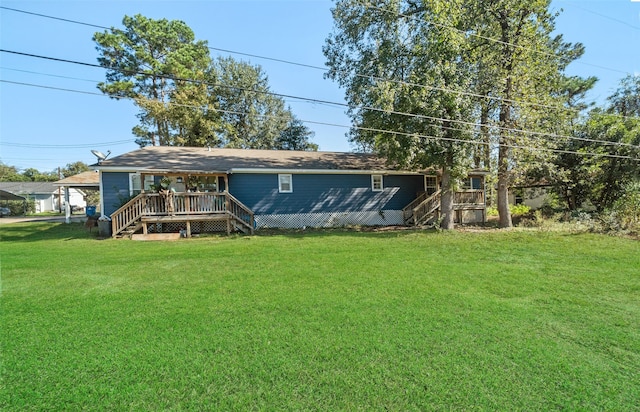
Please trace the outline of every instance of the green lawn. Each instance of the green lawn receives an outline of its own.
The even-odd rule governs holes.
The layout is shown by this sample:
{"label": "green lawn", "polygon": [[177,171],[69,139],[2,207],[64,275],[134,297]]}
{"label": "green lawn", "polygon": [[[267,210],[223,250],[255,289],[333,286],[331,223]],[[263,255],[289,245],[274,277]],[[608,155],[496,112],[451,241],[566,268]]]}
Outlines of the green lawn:
{"label": "green lawn", "polygon": [[2,410],[421,410],[638,410],[640,403],[640,242],[601,235],[515,231],[474,233],[396,232],[333,232],[244,237],[214,237],[166,242],[98,240],[79,224],[30,223],[0,226],[2,285],[1,306],[2,374],[0,404]]}

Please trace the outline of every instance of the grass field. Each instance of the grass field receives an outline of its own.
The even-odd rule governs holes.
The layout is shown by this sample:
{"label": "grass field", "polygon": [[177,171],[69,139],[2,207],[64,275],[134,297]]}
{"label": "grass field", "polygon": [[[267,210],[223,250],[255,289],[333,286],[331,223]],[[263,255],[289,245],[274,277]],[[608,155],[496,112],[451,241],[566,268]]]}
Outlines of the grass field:
{"label": "grass field", "polygon": [[2,372],[0,410],[552,410],[638,410],[640,403],[640,241],[598,235],[537,232],[436,233],[432,232],[356,232],[336,231],[245,237],[214,237],[166,242],[97,240],[79,224],[25,223],[0,226],[2,285],[1,306]]}

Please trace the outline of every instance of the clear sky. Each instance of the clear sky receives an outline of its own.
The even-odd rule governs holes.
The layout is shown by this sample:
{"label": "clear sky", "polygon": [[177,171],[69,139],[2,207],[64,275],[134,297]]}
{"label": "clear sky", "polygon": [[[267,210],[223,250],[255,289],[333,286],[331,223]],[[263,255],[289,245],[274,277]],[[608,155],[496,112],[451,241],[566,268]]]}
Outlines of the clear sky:
{"label": "clear sky", "polygon": [[[0,60],[0,162],[23,169],[32,167],[42,171],[50,171],[76,161],[96,163],[90,150],[111,151],[113,156],[137,149],[130,129],[137,124],[137,110],[132,102],[112,100],[99,94],[95,83],[104,80],[104,69],[22,56],[1,52]],[[322,67],[325,61],[322,51],[323,42],[332,29],[331,1],[320,0],[258,1],[127,1],[123,0],[95,1],[62,1],[0,0],[0,6],[102,26],[121,27],[122,16],[138,14],[157,19],[163,18],[183,20],[191,27],[198,39],[207,40],[210,47]],[[560,12],[556,27],[566,40],[586,44],[586,56],[569,66],[569,74],[597,76],[600,80],[589,99],[602,104],[626,74],[640,73],[640,2],[629,0],[553,0],[552,10]],[[95,64],[98,55],[91,37],[98,28],[0,9],[0,43],[1,49]],[[261,65],[268,76],[272,92],[334,102],[345,102],[343,93],[334,82],[324,79],[321,70],[212,50],[212,56],[227,55]],[[344,107],[286,99],[292,111],[316,133],[313,141],[326,151],[347,151],[351,149],[346,137],[347,128],[316,123],[349,126]],[[52,89],[79,90],[87,94]]]}

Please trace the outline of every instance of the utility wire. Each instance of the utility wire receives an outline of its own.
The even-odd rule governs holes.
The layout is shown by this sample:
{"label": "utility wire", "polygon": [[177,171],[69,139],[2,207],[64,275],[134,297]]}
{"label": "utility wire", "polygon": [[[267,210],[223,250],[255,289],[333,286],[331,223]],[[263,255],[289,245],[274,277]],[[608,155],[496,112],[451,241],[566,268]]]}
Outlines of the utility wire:
{"label": "utility wire", "polygon": [[[401,13],[395,11],[372,5],[370,3],[359,1],[359,2],[363,7],[380,11],[385,13],[394,14],[395,16],[402,17],[416,21],[425,21],[436,27],[439,27],[455,31],[466,36],[470,36],[475,37],[495,43],[533,52],[544,56],[557,57],[557,56],[551,53],[540,51],[524,46],[473,33],[464,31],[455,27],[441,23],[437,23],[432,20],[426,19],[419,19],[413,16]],[[584,62],[576,61],[577,63],[605,70],[621,73],[627,75],[631,73],[624,71],[607,67]]]}
{"label": "utility wire", "polygon": [[[584,138],[573,136],[531,131],[500,126],[495,125],[483,124],[454,119],[449,119],[423,115],[384,109],[368,106],[360,106],[359,109],[379,112],[387,114],[404,116],[427,120],[449,122],[467,126],[480,127],[484,126],[514,133],[520,133],[555,138],[587,141],[609,145],[620,146],[630,146],[636,148],[640,146],[638,146],[626,143]],[[189,82],[202,85],[215,86],[231,89],[256,93],[264,94],[285,99],[292,99],[314,103],[325,104],[345,107],[350,108],[348,104],[324,100],[290,95],[226,85],[191,79],[159,74],[153,74],[154,76],[169,80]],[[31,57],[74,64],[77,64],[104,69],[118,70],[95,64],[70,60],[0,49],[0,52],[3,52]],[[136,74],[141,75],[149,75],[149,73],[137,71],[129,71],[119,70],[128,75]],[[450,128],[450,130],[461,130],[454,128]]]}
{"label": "utility wire", "polygon": [[627,26],[631,28],[636,30],[640,30],[640,27],[631,24],[623,20],[618,19],[586,8],[579,6],[577,2],[567,1],[563,3],[575,8],[579,9],[584,11],[619,23]]}
{"label": "utility wire", "polygon": [[[432,140],[440,140],[482,146],[488,146],[492,143],[486,142],[437,136],[426,135],[366,127],[344,125],[332,123],[304,120],[300,120],[305,123],[359,130],[377,133],[381,133],[405,136],[413,138]],[[502,144],[500,146],[518,149],[547,152],[571,154],[624,159],[632,160],[640,162],[640,158],[631,156],[602,153],[573,151],[569,150],[545,148],[508,144]],[[12,82],[4,80],[0,80],[2,82],[34,87],[43,87],[43,88],[69,92],[75,92],[105,97],[110,96],[94,92],[74,91],[76,90],[51,87],[25,83]],[[202,109],[202,106],[188,105],[184,104],[166,103],[175,106]],[[247,114],[245,112],[226,110],[217,110],[218,112],[232,114]],[[261,114],[262,117],[278,118],[278,116]],[[117,97],[120,99],[134,99],[126,97]],[[142,98],[144,100],[154,102],[154,100]]]}
{"label": "utility wire", "polygon": [[[525,101],[485,95],[475,93],[444,88],[385,78],[354,73],[354,76],[381,82],[388,82],[415,87],[419,87],[431,90],[441,91],[456,94],[489,100],[499,101],[524,105],[533,107],[548,108],[576,113],[580,113],[580,110],[559,105],[551,105]],[[325,72],[329,72],[325,67],[312,65],[275,58],[207,46],[211,50],[234,54],[292,65],[319,70]],[[102,29],[122,32],[122,30],[114,28],[67,19],[1,6],[0,9],[5,9],[21,13],[30,14],[35,16],[79,24]],[[511,45],[511,44],[494,39],[485,38],[500,43]],[[605,69],[628,74],[627,72],[623,72],[615,69],[605,68]],[[389,12],[389,11],[378,7],[370,6],[373,8]],[[347,71],[341,70],[335,70],[339,73],[348,73]],[[455,30],[460,30],[450,26],[440,25]],[[523,48],[524,46],[512,45]],[[586,64],[578,61],[577,63]],[[367,6],[361,2],[365,7]],[[436,23],[431,24],[438,25]]]}

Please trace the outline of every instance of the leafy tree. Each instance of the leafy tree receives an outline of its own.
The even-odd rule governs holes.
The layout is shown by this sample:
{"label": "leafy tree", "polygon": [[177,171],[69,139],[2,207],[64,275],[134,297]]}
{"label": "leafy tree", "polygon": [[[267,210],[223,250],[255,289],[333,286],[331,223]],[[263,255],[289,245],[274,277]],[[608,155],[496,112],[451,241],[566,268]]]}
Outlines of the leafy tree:
{"label": "leafy tree", "polygon": [[555,191],[566,200],[567,206],[572,211],[589,201],[600,211],[611,208],[625,188],[640,177],[640,106],[637,101],[640,90],[640,76],[628,76],[621,81],[620,86],[608,99],[608,106],[591,110],[584,122],[576,127],[575,136],[581,140],[569,140],[562,148],[569,152],[559,155],[555,162],[554,173],[550,173]]}
{"label": "leafy tree", "polygon": [[314,151],[318,151],[318,145],[310,142],[310,139],[314,136],[314,132],[304,125],[302,121],[294,117],[293,117],[285,129],[281,131],[276,141],[274,149],[281,150],[291,150]]}
{"label": "leafy tree", "polygon": [[37,169],[33,168],[26,168],[21,174],[27,179],[23,179],[23,181],[42,182],[47,182],[59,180],[59,174],[56,172],[42,172]]}
{"label": "leafy tree", "polygon": [[85,163],[81,161],[71,163],[67,164],[61,171],[62,175],[65,177],[76,175],[90,170],[89,166]]}
{"label": "leafy tree", "polygon": [[461,0],[451,1],[378,1],[375,6],[365,6],[357,0],[344,0],[338,2],[334,10],[335,32],[327,39],[324,51],[330,70],[328,76],[345,88],[350,114],[356,127],[351,130],[350,139],[361,147],[370,148],[401,167],[415,169],[435,168],[442,170],[442,228],[453,228],[453,197],[457,179],[465,175],[470,164],[472,144],[465,144],[474,138],[471,128],[466,125],[472,114],[472,102],[466,92],[476,79],[468,40],[465,34],[472,23],[466,11],[468,4]]}
{"label": "leafy tree", "polygon": [[557,126],[567,120],[556,111],[549,110],[549,106],[559,106],[563,70],[571,61],[580,56],[583,50],[581,45],[573,45],[563,42],[561,36],[551,37],[554,27],[554,17],[548,12],[549,0],[494,0],[481,2],[466,2],[467,10],[474,22],[473,31],[476,36],[471,37],[480,79],[485,79],[482,84],[481,94],[499,99],[496,116],[498,155],[497,163],[498,183],[497,203],[501,227],[508,227],[512,225],[508,202],[508,189],[518,177],[526,175],[530,167],[539,167],[540,163],[548,163],[553,159],[547,150],[533,151],[519,148],[535,147],[539,149],[554,148],[557,142],[537,134],[516,132],[517,129],[550,133],[557,132]]}
{"label": "leafy tree", "polygon": [[218,75],[215,81],[215,97],[221,109],[222,125],[220,132],[222,144],[227,147],[263,149],[273,148],[281,132],[286,129],[293,116],[291,112],[285,108],[285,103],[283,99],[273,95],[268,84],[268,78],[260,66],[255,66],[230,58],[219,58],[216,63]]}
{"label": "leafy tree", "polygon": [[29,181],[30,179],[26,176],[20,173],[18,169],[14,166],[7,165],[1,162],[0,163],[0,181],[5,182],[10,182]]}
{"label": "leafy tree", "polygon": [[[196,41],[193,31],[182,21],[154,20],[138,14],[132,17],[125,16],[123,20],[124,30],[116,29],[95,33],[93,38],[96,43],[99,54],[98,62],[107,69],[106,82],[100,83],[98,87],[104,93],[115,98],[123,97],[134,98],[141,111],[139,115],[140,124],[133,129],[141,144],[166,145],[174,143],[174,138],[177,132],[170,118],[169,104],[172,94],[180,93],[182,88],[192,83],[182,79],[203,80],[209,65],[210,59],[206,41]],[[191,111],[195,113],[200,109],[194,106]]]}
{"label": "leafy tree", "polygon": [[270,149],[287,146],[279,143],[282,136],[299,141],[298,147],[315,148],[312,144],[304,145],[310,135],[307,129],[290,127],[295,118],[282,100],[270,91],[267,77],[260,67],[229,58],[211,59],[206,42],[196,41],[194,33],[183,21],[152,20],[138,14],[133,17],[125,16],[123,20],[124,30],[112,29],[95,35],[100,64],[107,69],[107,81],[98,85],[101,91],[115,98],[133,98],[140,109],[138,116],[140,123],[132,129],[139,146],[154,145],[202,146]]}

